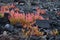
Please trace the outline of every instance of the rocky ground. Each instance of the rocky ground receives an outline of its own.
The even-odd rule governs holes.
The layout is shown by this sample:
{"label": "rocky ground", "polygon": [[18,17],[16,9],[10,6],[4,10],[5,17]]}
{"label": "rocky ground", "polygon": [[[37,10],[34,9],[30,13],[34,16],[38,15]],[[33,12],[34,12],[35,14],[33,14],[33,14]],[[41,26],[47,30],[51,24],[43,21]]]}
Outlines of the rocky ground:
{"label": "rocky ground", "polygon": [[[0,40],[60,40],[60,3],[58,2],[52,2],[42,3],[42,2],[37,5],[36,6],[36,3],[31,3],[31,6],[29,10],[27,9],[28,7],[28,5],[23,3],[24,4],[18,3],[20,4],[14,3],[17,8],[19,8],[21,13],[25,13],[30,12],[36,13],[36,8],[37,6],[41,9],[42,9],[46,10],[46,14],[43,15],[42,13],[41,16],[43,16],[45,18],[49,17],[49,20],[36,20],[35,25],[34,23],[34,27],[36,25],[38,25],[40,31],[45,33],[42,35],[44,36],[37,36],[33,35],[35,36],[31,35],[27,35],[29,36],[24,35],[23,31],[22,33],[22,29],[23,29],[21,24],[11,25],[10,22],[6,16],[10,14],[4,14],[4,17],[0,17]],[[12,3],[7,3],[9,4],[1,3],[0,2],[0,6],[14,4]],[[52,30],[55,30],[52,32],[57,32],[57,34],[53,33],[53,36],[51,33]],[[26,31],[28,30],[26,29],[25,29]],[[47,34],[48,32],[48,36]],[[0,7],[0,9],[1,9],[1,8]]]}

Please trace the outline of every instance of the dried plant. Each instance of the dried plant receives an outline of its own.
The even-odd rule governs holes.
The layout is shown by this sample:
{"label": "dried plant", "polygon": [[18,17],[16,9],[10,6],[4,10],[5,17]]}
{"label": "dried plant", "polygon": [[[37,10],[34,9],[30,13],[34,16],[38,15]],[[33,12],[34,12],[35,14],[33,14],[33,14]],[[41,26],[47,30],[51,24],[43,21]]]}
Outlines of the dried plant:
{"label": "dried plant", "polygon": [[0,13],[0,18],[5,16],[4,15],[4,14]]}
{"label": "dried plant", "polygon": [[[41,32],[38,30],[38,26],[34,27],[30,26],[33,25],[36,21],[37,19],[42,20],[46,20],[44,18],[37,13],[36,14],[32,13],[34,14],[30,13],[27,14],[23,13],[17,13],[19,12],[16,13],[12,10],[10,14],[11,14],[11,17],[9,19],[11,23],[12,24],[21,23],[23,26],[23,28],[27,28],[29,30],[27,32],[23,32],[23,33],[25,36],[34,35],[38,36],[43,35],[43,32]],[[25,31],[26,31],[26,30],[25,29]]]}
{"label": "dried plant", "polygon": [[51,31],[51,35],[58,35],[59,33],[57,29],[55,29]]}
{"label": "dried plant", "polygon": [[[28,29],[28,31],[25,30],[22,30],[22,34],[24,34],[25,36],[36,35],[36,36],[40,36],[41,35],[42,36],[43,35],[43,32],[40,32],[38,26],[32,26],[36,22],[37,19],[39,19],[39,20],[46,20],[40,14],[45,14],[45,10],[42,10],[37,8],[37,11],[35,15],[34,13],[28,13],[28,14],[25,14],[25,13],[19,13],[19,12],[15,12],[15,10],[19,11],[19,9],[17,8],[15,10],[12,10],[10,11],[8,10],[9,13],[10,13],[11,16],[9,17],[9,20],[12,25],[15,25],[16,23],[21,23],[23,25],[23,28],[27,28]],[[15,6],[13,4],[11,6],[2,7],[2,10],[1,11],[2,11],[2,14],[3,12],[7,11],[6,9],[9,9],[9,8],[15,8]],[[8,8],[7,8],[8,7]],[[2,10],[3,10],[3,11]],[[26,32],[25,31],[26,31]]]}

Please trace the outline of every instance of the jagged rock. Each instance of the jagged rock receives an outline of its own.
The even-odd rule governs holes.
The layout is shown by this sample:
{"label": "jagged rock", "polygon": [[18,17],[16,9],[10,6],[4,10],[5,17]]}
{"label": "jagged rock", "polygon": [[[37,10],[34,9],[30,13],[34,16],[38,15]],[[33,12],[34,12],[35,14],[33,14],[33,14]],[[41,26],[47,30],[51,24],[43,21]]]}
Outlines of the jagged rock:
{"label": "jagged rock", "polygon": [[3,36],[6,36],[7,34],[7,32],[5,30],[3,33]]}
{"label": "jagged rock", "polygon": [[50,28],[49,22],[45,20],[37,20],[36,23],[39,27],[44,28]]}
{"label": "jagged rock", "polygon": [[14,29],[15,28],[11,25],[10,24],[6,24],[5,26],[5,30],[11,31],[11,33]]}

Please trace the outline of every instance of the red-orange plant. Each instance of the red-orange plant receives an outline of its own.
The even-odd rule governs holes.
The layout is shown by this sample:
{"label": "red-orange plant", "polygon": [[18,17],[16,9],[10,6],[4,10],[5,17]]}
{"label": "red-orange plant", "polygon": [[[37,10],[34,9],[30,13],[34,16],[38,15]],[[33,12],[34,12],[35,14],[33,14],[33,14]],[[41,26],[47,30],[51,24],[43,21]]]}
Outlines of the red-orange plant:
{"label": "red-orange plant", "polygon": [[[9,18],[10,23],[14,25],[14,24],[19,23],[21,23],[23,26],[23,28],[27,28],[29,31],[26,32],[26,36],[27,34],[34,35],[38,36],[42,34],[43,35],[42,31],[41,33],[40,31],[39,33],[38,26],[34,27],[34,25],[32,28],[31,24],[32,26],[36,21],[37,19],[42,20],[46,20],[39,14],[42,13],[40,14],[45,14],[45,10],[40,10],[42,9],[37,8],[37,10],[36,14],[32,13],[24,14],[26,13],[19,13],[19,11],[18,13],[19,9],[17,7],[14,12],[14,10],[8,11],[10,10],[5,10],[11,8],[15,8],[15,6],[13,4],[9,7],[10,6],[2,7],[1,13],[7,12],[6,11],[10,13],[11,16]],[[15,12],[16,10],[17,12]],[[9,8],[7,8],[7,7],[8,7]],[[32,31],[31,32],[31,30],[32,30]]]}

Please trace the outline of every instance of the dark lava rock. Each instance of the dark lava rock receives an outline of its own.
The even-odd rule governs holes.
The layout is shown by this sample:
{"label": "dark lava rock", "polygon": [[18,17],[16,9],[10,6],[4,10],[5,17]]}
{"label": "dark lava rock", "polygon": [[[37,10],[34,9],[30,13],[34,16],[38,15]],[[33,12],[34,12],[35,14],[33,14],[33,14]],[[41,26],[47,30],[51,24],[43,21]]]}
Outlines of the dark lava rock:
{"label": "dark lava rock", "polygon": [[8,23],[10,23],[8,19],[3,18],[1,22],[2,27],[3,26]]}
{"label": "dark lava rock", "polygon": [[60,35],[56,37],[56,40],[60,40]]}
{"label": "dark lava rock", "polygon": [[4,15],[4,17],[9,18],[7,17],[11,15],[7,12],[5,12]]}
{"label": "dark lava rock", "polygon": [[6,12],[5,11],[4,16],[1,20],[3,21],[1,22],[5,24],[4,25],[11,22],[9,20],[8,17],[9,15],[10,17],[10,14]]}
{"label": "dark lava rock", "polygon": [[30,40],[40,40],[40,37],[34,36],[32,36],[31,35]]}
{"label": "dark lava rock", "polygon": [[20,0],[14,0],[14,2],[18,2]]}
{"label": "dark lava rock", "polygon": [[0,25],[4,25],[3,26],[7,23],[10,23],[8,19],[6,18],[0,18]]}
{"label": "dark lava rock", "polygon": [[56,15],[58,16],[56,16],[58,20],[60,20],[60,16]]}
{"label": "dark lava rock", "polygon": [[0,34],[2,34],[4,30],[3,29],[1,25],[0,26]]}
{"label": "dark lava rock", "polygon": [[46,20],[36,20],[36,23],[39,27],[44,28],[50,28],[49,22]]}
{"label": "dark lava rock", "polygon": [[8,24],[5,25],[5,30],[12,32],[14,29],[14,27],[12,25]]}
{"label": "dark lava rock", "polygon": [[16,23],[14,26],[17,28],[22,28],[23,27],[21,23]]}
{"label": "dark lava rock", "polygon": [[9,13],[4,13],[4,17],[0,18],[0,24],[2,25],[6,25],[4,24],[10,23],[9,18],[8,20]]}
{"label": "dark lava rock", "polygon": [[58,29],[60,25],[59,26],[60,23],[56,20],[49,20],[49,21],[51,28],[57,28]]}
{"label": "dark lava rock", "polygon": [[8,36],[2,36],[1,38],[0,36],[0,40],[10,40]]}
{"label": "dark lava rock", "polygon": [[2,22],[3,18],[0,18],[0,25]]}
{"label": "dark lava rock", "polygon": [[31,5],[34,6],[39,5],[37,3],[33,2],[32,1]]}

